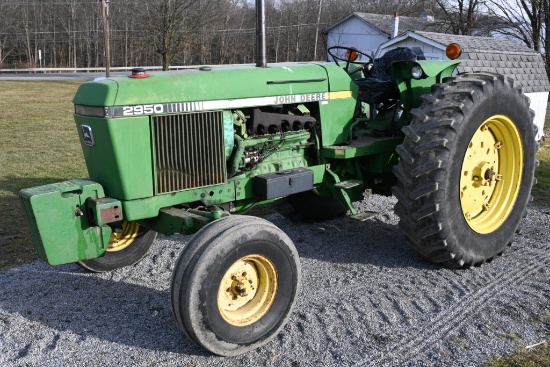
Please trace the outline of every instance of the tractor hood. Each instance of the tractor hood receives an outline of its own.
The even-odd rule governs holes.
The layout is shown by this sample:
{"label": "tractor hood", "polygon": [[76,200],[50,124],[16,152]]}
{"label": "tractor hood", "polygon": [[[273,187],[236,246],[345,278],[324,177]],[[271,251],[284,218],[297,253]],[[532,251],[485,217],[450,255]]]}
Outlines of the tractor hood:
{"label": "tractor hood", "polygon": [[[79,89],[74,99],[74,105],[120,108],[106,109],[106,116],[114,117],[136,114],[134,109],[123,110],[124,106],[135,106],[154,105],[155,113],[182,112],[196,110],[206,110],[272,104],[278,104],[324,100],[329,98],[328,93],[336,91],[349,91],[353,88],[349,76],[340,68],[330,63],[317,64],[307,63],[297,64],[273,64],[265,69],[251,66],[241,66],[206,68],[166,72],[153,72],[144,78],[133,78],[126,76],[119,76],[85,83]],[[265,97],[273,97],[271,103],[266,103]]]}

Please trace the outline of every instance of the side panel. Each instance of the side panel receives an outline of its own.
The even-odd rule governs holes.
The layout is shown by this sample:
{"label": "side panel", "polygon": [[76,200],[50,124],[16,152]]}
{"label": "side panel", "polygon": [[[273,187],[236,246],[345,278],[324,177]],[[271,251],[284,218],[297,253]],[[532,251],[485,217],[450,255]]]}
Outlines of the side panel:
{"label": "side panel", "polygon": [[321,103],[320,106],[321,124],[322,130],[322,146],[328,146],[338,144],[345,143],[349,135],[349,130],[353,121],[353,114],[356,103],[356,98],[345,98],[343,99],[330,100],[325,104]]}
{"label": "side panel", "polygon": [[[149,117],[145,116],[129,118],[109,119],[87,117],[75,114],[75,119],[90,179],[101,184],[105,189],[106,195],[121,200],[131,200],[153,196],[153,171],[151,157],[151,138]],[[87,126],[93,136],[93,145],[88,145],[84,140],[82,126]]]}
{"label": "side panel", "polygon": [[327,146],[346,142],[353,119],[355,110],[358,88],[356,84],[344,70],[333,63],[321,65],[326,69],[329,80],[329,101],[320,101],[320,110],[322,133],[322,146]]}

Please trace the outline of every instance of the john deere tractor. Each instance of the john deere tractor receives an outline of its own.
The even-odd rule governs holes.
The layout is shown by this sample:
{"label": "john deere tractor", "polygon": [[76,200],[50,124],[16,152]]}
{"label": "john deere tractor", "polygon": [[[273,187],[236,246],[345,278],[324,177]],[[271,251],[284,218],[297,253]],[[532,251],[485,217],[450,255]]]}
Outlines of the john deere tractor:
{"label": "john deere tractor", "polygon": [[[82,84],[74,97],[74,118],[90,177],[21,190],[21,194],[35,246],[41,258],[53,265],[75,262],[92,271],[104,272],[135,264],[146,255],[158,234],[195,234],[177,259],[171,282],[171,305],[177,322],[190,339],[215,354],[233,356],[257,348],[275,337],[288,320],[300,287],[300,259],[291,239],[281,230],[264,219],[239,214],[258,204],[271,202],[283,215],[299,220],[324,220],[347,213],[358,220],[364,216],[353,205],[367,193],[397,196],[396,213],[400,218],[399,226],[413,247],[428,260],[452,268],[479,266],[502,253],[511,242],[525,212],[534,178],[536,142],[529,101],[505,76],[487,73],[456,74],[457,60],[427,61],[418,50],[397,49],[376,60],[354,48],[334,47],[328,50],[334,61],[267,65],[260,60],[257,66],[203,67],[180,71],[151,73],[136,67],[129,76],[110,77]],[[460,56],[460,46],[452,43],[447,50],[451,60]]]}

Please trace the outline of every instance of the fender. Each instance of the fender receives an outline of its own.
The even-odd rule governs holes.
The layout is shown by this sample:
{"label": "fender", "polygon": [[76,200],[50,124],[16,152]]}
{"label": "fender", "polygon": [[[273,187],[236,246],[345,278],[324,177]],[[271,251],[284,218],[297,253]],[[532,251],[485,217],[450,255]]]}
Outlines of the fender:
{"label": "fender", "polygon": [[[413,108],[419,107],[421,103],[421,95],[430,93],[432,85],[442,82],[444,78],[452,76],[455,70],[461,62],[457,61],[441,61],[401,61],[393,63],[391,69],[399,90],[401,97],[401,101],[407,114]],[[423,76],[419,79],[414,79],[411,74],[411,69],[417,65],[423,69]]]}

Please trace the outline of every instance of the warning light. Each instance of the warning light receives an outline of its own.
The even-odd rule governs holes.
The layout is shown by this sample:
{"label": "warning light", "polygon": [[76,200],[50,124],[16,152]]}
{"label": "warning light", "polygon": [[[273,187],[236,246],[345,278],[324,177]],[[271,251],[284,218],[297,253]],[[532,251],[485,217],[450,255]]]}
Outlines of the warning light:
{"label": "warning light", "polygon": [[457,43],[451,43],[447,46],[446,51],[446,55],[449,59],[454,60],[461,56],[462,51],[460,47]]}
{"label": "warning light", "polygon": [[346,51],[346,59],[350,61],[355,61],[358,57],[358,52],[356,48],[352,47]]}

